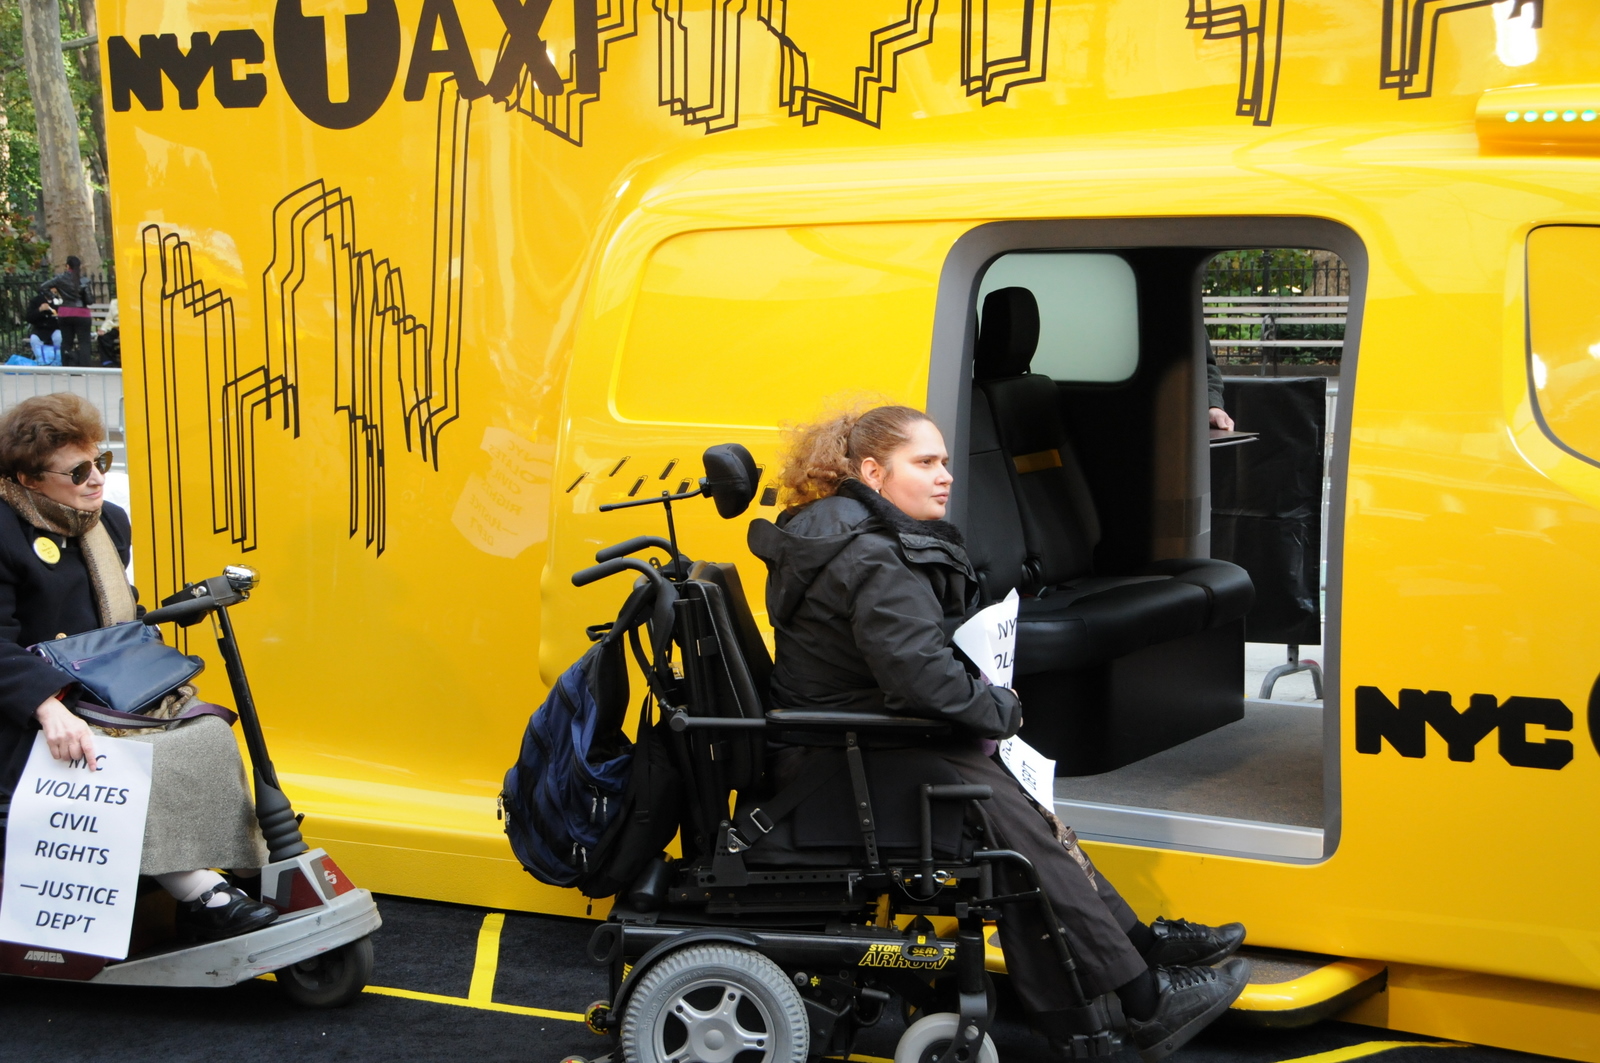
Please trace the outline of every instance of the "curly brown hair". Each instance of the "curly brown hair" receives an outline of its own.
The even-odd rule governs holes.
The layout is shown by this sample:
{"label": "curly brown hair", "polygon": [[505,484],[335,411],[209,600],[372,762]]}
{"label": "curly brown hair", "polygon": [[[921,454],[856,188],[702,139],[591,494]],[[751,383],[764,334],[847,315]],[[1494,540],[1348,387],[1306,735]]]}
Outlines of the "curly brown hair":
{"label": "curly brown hair", "polygon": [[79,395],[61,392],[30,397],[0,414],[0,476],[14,479],[20,474],[40,476],[54,455],[63,447],[78,445],[97,447],[105,437],[101,415],[95,406]]}
{"label": "curly brown hair", "polygon": [[868,456],[885,463],[891,453],[908,442],[913,425],[932,419],[921,410],[901,405],[884,405],[875,407],[847,409],[786,432],[784,459],[777,480],[787,508],[793,510],[836,493],[843,480],[860,477],[860,462]]}

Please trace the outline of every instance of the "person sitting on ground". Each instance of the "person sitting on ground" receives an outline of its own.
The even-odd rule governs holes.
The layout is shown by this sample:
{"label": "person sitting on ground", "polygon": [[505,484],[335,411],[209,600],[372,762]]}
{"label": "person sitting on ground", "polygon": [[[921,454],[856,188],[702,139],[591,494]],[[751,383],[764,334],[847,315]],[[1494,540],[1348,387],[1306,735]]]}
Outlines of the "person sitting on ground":
{"label": "person sitting on ground", "polygon": [[[217,940],[272,924],[277,910],[253,900],[210,868],[259,869],[267,857],[236,742],[226,722],[208,714],[166,727],[129,733],[92,727],[72,712],[77,692],[52,665],[26,648],[36,643],[136,618],[140,610],[126,575],[132,537],[128,513],[103,498],[112,453],[99,449],[104,430],[98,410],[80,395],[57,393],[30,397],[0,415],[0,740],[0,818],[4,814],[40,729],[56,760],[94,762],[96,736],[108,734],[153,744],[153,774],[140,874],[153,876],[177,899],[179,928],[187,936]],[[196,694],[186,685],[148,714],[166,719],[179,714]]]}
{"label": "person sitting on ground", "polygon": [[[827,418],[795,431],[779,480],[789,505],[777,523],[754,521],[749,545],[770,569],[765,598],[776,638],[770,693],[775,708],[903,713],[952,723],[958,736],[928,746],[967,782],[991,786],[994,798],[982,804],[987,846],[1019,851],[1033,863],[1076,959],[1085,992],[1119,996],[1133,1042],[1148,1063],[1174,1051],[1225,1011],[1248,981],[1249,962],[1232,956],[1246,934],[1238,922],[1216,927],[1165,918],[1143,924],[1052,812],[1038,806],[995,759],[993,741],[1016,734],[1022,719],[1018,695],[972,676],[952,648],[947,632],[975,607],[978,586],[958,529],[944,520],[952,482],[944,439],[924,412],[897,405]],[[999,934],[1012,984],[1041,1033],[1066,1042],[1074,1031],[1067,1022],[1068,985],[1033,903],[1004,904]],[[830,753],[806,746],[777,749],[770,768],[779,788],[819,768],[808,761]]]}
{"label": "person sitting on ground", "polygon": [[[37,293],[30,299],[25,311],[25,318],[31,329],[28,337],[35,363],[42,365],[61,365],[62,334],[55,310],[55,302],[58,297],[51,290],[47,289]],[[51,348],[47,353],[45,347]]]}

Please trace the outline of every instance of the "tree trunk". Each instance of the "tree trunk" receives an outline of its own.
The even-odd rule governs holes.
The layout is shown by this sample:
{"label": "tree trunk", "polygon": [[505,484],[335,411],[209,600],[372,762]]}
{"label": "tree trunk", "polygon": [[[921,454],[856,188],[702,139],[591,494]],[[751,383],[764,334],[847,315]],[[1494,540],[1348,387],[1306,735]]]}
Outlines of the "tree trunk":
{"label": "tree trunk", "polygon": [[8,105],[4,96],[0,94],[0,213],[9,214],[12,209],[8,181],[10,158],[10,138]]}
{"label": "tree trunk", "polygon": [[36,117],[43,205],[52,267],[63,268],[68,255],[77,254],[86,273],[100,273],[102,264],[96,238],[90,192],[78,143],[78,123],[69,88],[61,47],[59,0],[20,0],[25,64]]}
{"label": "tree trunk", "polygon": [[[82,77],[93,89],[88,101],[91,111],[91,122],[96,141],[95,150],[89,159],[91,179],[96,188],[93,193],[94,214],[102,254],[107,261],[114,259],[112,233],[110,224],[108,155],[104,106],[104,93],[98,44],[73,49]],[[98,37],[96,0],[76,0],[77,19],[81,32],[87,37]]]}

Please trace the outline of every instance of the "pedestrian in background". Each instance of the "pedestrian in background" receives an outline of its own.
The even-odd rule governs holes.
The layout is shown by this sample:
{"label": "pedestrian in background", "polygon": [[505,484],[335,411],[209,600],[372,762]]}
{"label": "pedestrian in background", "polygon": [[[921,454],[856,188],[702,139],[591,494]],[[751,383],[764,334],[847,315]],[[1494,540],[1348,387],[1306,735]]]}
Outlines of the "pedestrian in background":
{"label": "pedestrian in background", "polygon": [[92,323],[89,294],[81,274],[81,261],[76,255],[67,257],[67,269],[43,285],[43,291],[55,290],[62,301],[54,309],[64,342],[62,365],[75,367],[87,367],[99,365],[99,360],[94,356],[92,338]]}

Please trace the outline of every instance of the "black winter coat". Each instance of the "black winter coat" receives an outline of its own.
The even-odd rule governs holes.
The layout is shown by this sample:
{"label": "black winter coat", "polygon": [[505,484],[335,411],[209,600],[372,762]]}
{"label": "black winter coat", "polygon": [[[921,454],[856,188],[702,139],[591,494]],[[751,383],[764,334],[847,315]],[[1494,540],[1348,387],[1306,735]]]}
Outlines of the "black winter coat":
{"label": "black winter coat", "polygon": [[[0,501],[0,803],[7,803],[27,760],[38,725],[33,714],[40,704],[68,684],[63,675],[25,647],[65,634],[72,635],[101,626],[89,573],[78,540],[32,527],[8,505]],[[115,504],[104,503],[101,519],[125,566],[130,558],[131,529],[128,514]],[[33,544],[40,537],[50,538],[61,550],[60,561],[49,565],[36,554]]]}
{"label": "black winter coat", "polygon": [[766,596],[769,618],[777,634],[771,693],[773,707],[898,713],[954,722],[965,732],[981,737],[1009,737],[1020,725],[1020,707],[1015,694],[971,676],[950,645],[950,635],[976,601],[977,585],[957,528],[943,521],[916,521],[856,481],[846,481],[838,495],[816,501],[774,523],[762,520],[751,523],[749,548],[769,566]]}

